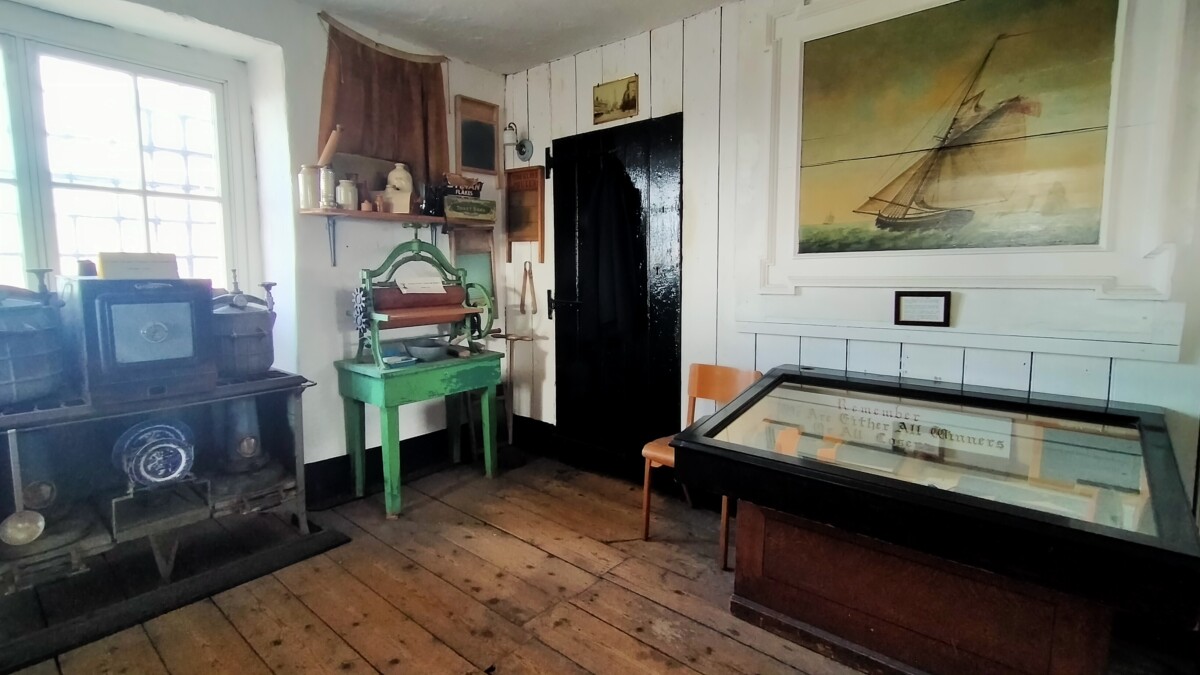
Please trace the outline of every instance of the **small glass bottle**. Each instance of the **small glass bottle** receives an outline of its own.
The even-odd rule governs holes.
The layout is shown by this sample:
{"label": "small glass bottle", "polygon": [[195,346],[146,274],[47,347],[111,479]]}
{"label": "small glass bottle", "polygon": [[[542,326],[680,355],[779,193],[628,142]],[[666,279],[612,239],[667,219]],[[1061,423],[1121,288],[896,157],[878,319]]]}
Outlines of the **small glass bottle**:
{"label": "small glass bottle", "polygon": [[353,180],[340,180],[336,189],[336,201],[339,209],[348,210],[356,210],[358,203],[358,190]]}
{"label": "small glass bottle", "polygon": [[320,204],[319,179],[320,167],[316,165],[306,165],[301,166],[298,176],[298,183],[299,205],[300,209],[313,209],[318,208]]}

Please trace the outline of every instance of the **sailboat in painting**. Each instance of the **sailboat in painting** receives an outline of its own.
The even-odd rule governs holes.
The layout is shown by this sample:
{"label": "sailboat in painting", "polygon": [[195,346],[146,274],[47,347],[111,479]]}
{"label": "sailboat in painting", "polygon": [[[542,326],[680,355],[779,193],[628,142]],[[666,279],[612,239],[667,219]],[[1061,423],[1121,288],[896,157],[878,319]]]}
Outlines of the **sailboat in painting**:
{"label": "sailboat in painting", "polygon": [[1019,173],[1024,159],[1026,142],[1026,116],[1040,116],[1041,107],[1038,101],[1019,95],[1008,98],[988,107],[980,106],[985,90],[976,91],[987,65],[1000,42],[1016,35],[1001,35],[996,38],[972,76],[961,100],[944,132],[935,137],[936,145],[922,152],[918,158],[854,211],[875,217],[875,227],[884,230],[907,230],[962,227],[976,216],[973,208],[1005,201],[1015,186],[1003,184],[1004,179]]}

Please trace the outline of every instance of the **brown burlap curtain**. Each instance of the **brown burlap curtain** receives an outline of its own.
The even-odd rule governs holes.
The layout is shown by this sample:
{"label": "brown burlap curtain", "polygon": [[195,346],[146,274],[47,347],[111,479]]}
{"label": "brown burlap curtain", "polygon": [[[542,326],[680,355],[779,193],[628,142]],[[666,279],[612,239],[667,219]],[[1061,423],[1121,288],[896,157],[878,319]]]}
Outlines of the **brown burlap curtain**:
{"label": "brown burlap curtain", "polygon": [[324,79],[318,142],[318,154],[337,123],[343,126],[337,151],[409,164],[415,185],[428,184],[450,170],[447,134],[447,113],[442,68],[439,63],[420,63],[406,60],[376,50],[359,42],[331,26]]}

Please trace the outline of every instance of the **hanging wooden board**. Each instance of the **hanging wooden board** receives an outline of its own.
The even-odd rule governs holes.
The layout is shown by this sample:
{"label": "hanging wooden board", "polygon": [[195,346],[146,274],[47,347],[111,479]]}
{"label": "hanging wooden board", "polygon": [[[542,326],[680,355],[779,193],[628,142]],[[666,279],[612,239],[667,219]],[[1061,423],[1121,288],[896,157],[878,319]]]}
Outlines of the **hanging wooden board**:
{"label": "hanging wooden board", "polygon": [[545,189],[545,170],[542,165],[506,170],[506,223],[508,238],[508,262],[512,262],[512,242],[538,242],[538,263],[544,263]]}

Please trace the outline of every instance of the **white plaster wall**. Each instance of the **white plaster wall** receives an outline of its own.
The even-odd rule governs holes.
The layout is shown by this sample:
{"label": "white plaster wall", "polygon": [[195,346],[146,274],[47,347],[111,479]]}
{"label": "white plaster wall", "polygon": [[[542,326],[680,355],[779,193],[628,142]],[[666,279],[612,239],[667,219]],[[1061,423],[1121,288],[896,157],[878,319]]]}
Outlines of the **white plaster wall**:
{"label": "white plaster wall", "polygon": [[[338,266],[331,268],[324,219],[298,216],[294,190],[297,166],[313,161],[317,154],[317,128],[327,40],[315,8],[286,0],[205,0],[91,0],[88,4],[62,0],[27,0],[27,4],[185,45],[236,56],[246,62],[251,81],[265,275],[277,283],[276,367],[297,371],[318,384],[304,396],[306,458],[310,463],[345,453],[341,409],[333,361],[352,355],[357,340],[346,314],[350,292],[358,282],[358,270],[377,265],[394,245],[413,236],[410,229],[366,221],[342,221],[338,228]],[[453,98],[457,93],[503,104],[504,77],[454,59],[445,66],[449,124],[453,119]],[[440,404],[405,405],[400,416],[401,438],[409,438],[445,427]],[[375,40],[407,51],[428,52],[418,46],[354,25]],[[367,445],[380,443],[375,412],[368,415]],[[496,179],[485,180],[486,194],[497,195]],[[448,247],[447,237],[439,235],[439,246]]]}

